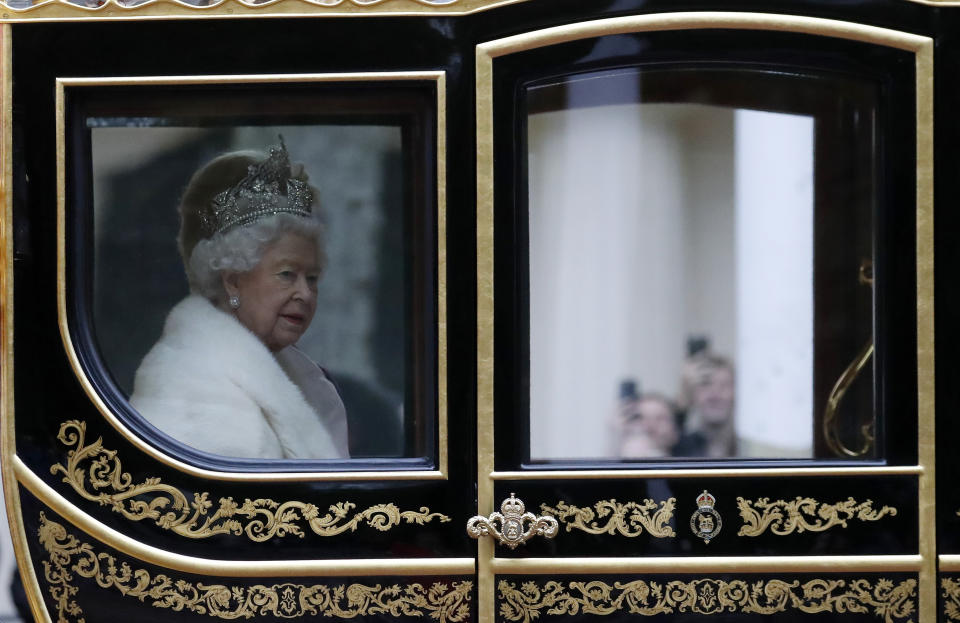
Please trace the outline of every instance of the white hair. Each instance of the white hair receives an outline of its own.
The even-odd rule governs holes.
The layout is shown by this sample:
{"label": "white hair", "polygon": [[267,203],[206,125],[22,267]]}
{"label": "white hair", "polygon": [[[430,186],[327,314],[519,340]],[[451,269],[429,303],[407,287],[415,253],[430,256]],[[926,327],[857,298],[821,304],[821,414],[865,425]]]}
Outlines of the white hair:
{"label": "white hair", "polygon": [[288,213],[279,213],[258,220],[246,226],[236,227],[207,239],[198,241],[191,254],[186,270],[191,292],[205,297],[214,302],[224,301],[226,296],[221,275],[223,271],[244,273],[254,269],[260,262],[266,249],[286,234],[298,234],[316,242],[318,268],[322,271],[326,263],[326,258],[323,240],[323,226],[316,217],[304,217]]}

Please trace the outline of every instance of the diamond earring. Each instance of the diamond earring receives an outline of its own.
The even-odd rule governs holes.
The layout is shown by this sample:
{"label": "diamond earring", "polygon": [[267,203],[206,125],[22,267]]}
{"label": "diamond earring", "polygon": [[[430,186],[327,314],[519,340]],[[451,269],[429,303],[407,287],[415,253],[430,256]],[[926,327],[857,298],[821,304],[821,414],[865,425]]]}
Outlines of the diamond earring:
{"label": "diamond earring", "polygon": [[239,308],[240,304],[240,300],[238,296],[233,295],[229,297],[229,306],[234,310]]}

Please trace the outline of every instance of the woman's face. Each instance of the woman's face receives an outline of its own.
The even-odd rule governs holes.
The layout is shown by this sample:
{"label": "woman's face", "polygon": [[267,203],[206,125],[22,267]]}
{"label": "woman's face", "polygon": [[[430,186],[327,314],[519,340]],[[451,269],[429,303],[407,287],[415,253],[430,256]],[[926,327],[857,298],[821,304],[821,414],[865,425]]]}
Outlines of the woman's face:
{"label": "woman's face", "polygon": [[667,452],[676,444],[679,438],[679,431],[674,414],[670,406],[661,400],[653,398],[647,398],[640,401],[637,409],[642,423],[647,433],[657,446]]}
{"label": "woman's face", "polygon": [[724,367],[709,367],[704,373],[694,391],[694,407],[708,424],[723,424],[732,416],[734,400],[734,381],[732,369]]}
{"label": "woman's face", "polygon": [[251,271],[244,273],[226,273],[223,278],[228,296],[238,296],[241,305],[233,312],[241,323],[258,337],[273,353],[295,343],[309,327],[316,309],[317,287],[319,275],[315,240],[289,232],[267,247],[259,264]]}

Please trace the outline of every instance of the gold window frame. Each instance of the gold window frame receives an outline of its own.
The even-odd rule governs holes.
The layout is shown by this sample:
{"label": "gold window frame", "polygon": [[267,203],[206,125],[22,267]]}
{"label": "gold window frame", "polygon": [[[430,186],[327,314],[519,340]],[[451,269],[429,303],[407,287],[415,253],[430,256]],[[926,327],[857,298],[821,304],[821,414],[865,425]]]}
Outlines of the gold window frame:
{"label": "gold window frame", "polygon": [[[269,74],[226,76],[167,76],[60,78],[56,79],[57,245],[57,310],[60,333],[70,365],[91,402],[96,406],[106,421],[137,448],[155,460],[189,475],[213,480],[237,482],[332,481],[409,481],[444,480],[448,478],[447,404],[446,263],[446,77],[443,71],[411,71],[305,74]],[[107,405],[98,393],[81,366],[67,320],[66,233],[66,218],[65,92],[69,88],[84,88],[127,85],[192,85],[335,82],[344,83],[418,81],[434,81],[437,93],[436,166],[437,193],[436,197],[437,259],[436,289],[437,293],[437,339],[436,420],[433,424],[437,435],[438,451],[435,468],[431,470],[319,471],[275,472],[267,468],[254,474],[207,469],[189,464],[146,442],[126,425]]]}
{"label": "gold window frame", "polygon": [[[918,571],[921,623],[934,623],[937,611],[935,501],[935,388],[933,300],[933,38],[845,21],[779,14],[724,12],[676,12],[600,19],[542,29],[479,44],[476,48],[477,196],[477,368],[478,513],[487,516],[495,507],[494,488],[496,481],[566,479],[715,478],[913,474],[919,478],[919,551],[917,556],[842,556],[806,560],[802,557],[776,557],[776,564],[793,566],[797,571],[872,569]],[[908,51],[915,55],[916,85],[916,220],[918,465],[895,466],[766,468],[577,470],[496,471],[494,457],[494,175],[493,60],[506,55],[599,36],[644,32],[696,30],[713,28],[788,32],[863,42]],[[496,574],[561,574],[573,569],[600,572],[654,572],[668,568],[676,572],[737,571],[764,570],[773,558],[761,561],[747,557],[685,558],[521,559],[496,557],[492,538],[478,543],[478,602],[480,623],[494,623]]]}

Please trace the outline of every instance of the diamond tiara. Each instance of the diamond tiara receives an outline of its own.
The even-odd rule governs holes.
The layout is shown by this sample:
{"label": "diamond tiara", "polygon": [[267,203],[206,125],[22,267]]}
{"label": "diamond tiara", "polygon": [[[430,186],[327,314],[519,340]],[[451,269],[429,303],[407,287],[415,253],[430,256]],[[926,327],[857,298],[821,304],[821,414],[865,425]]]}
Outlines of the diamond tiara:
{"label": "diamond tiara", "polygon": [[281,134],[279,147],[270,147],[269,156],[263,162],[250,165],[246,176],[235,185],[217,194],[206,209],[199,214],[202,238],[208,238],[234,227],[247,225],[263,217],[283,213],[288,213],[308,218],[312,213],[313,193],[308,184],[291,176],[291,163]]}

